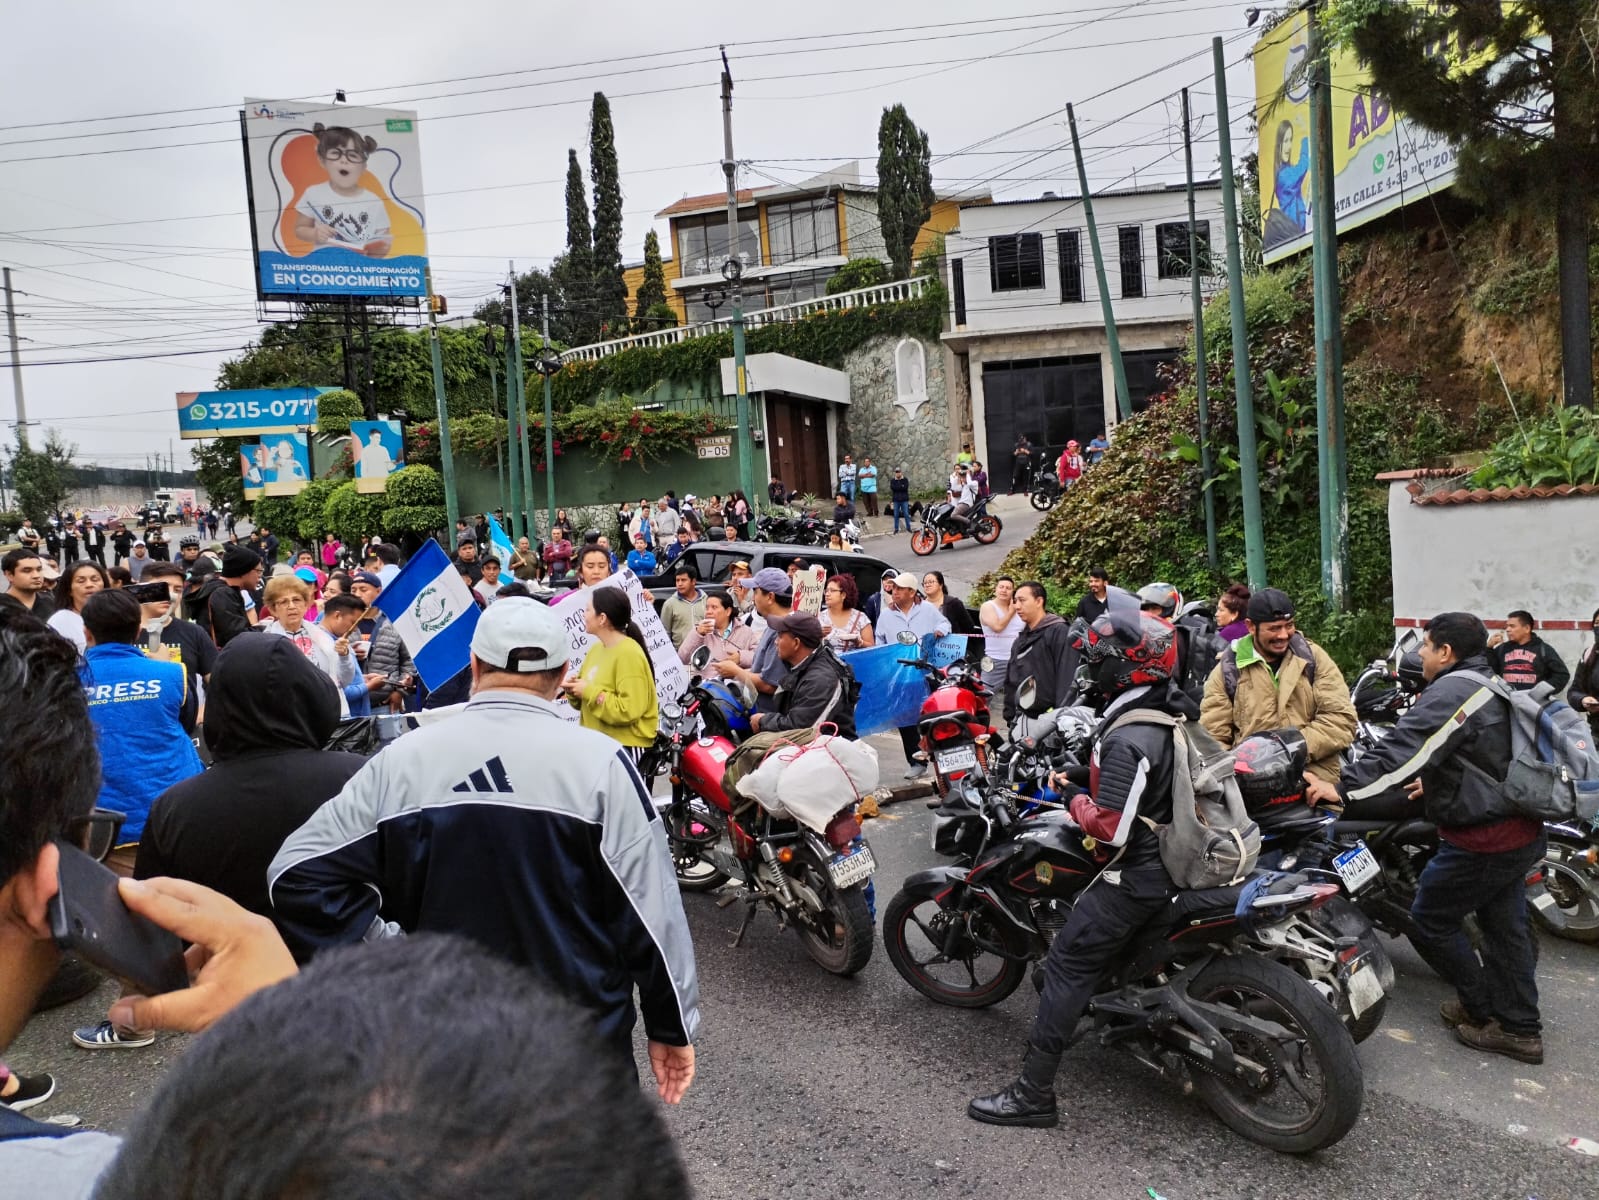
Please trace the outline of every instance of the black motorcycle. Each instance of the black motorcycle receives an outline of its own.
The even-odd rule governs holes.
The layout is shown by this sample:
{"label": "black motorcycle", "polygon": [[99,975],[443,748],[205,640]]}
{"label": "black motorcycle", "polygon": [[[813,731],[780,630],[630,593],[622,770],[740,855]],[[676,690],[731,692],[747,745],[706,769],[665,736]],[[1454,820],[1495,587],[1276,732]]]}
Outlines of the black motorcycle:
{"label": "black motorcycle", "polygon": [[[1295,971],[1254,951],[1257,946],[1288,940],[1302,917],[1335,898],[1338,887],[1291,874],[1268,874],[1235,887],[1180,892],[1165,912],[1141,931],[1088,1007],[1094,1035],[1102,1045],[1119,1047],[1197,1095],[1225,1124],[1261,1146],[1299,1154],[1336,1143],[1353,1126],[1362,1104],[1363,1080],[1354,1042],[1332,1005]],[[884,912],[884,943],[891,962],[913,988],[939,1003],[969,1009],[995,1004],[1013,992],[1065,923],[1075,897],[1102,869],[1081,833],[1061,811],[1017,819],[1003,802],[992,802],[961,780],[935,816],[934,847],[968,860],[971,866],[942,866],[910,876]],[[1383,994],[1357,938],[1336,939],[1327,947],[1369,998]]]}
{"label": "black motorcycle", "polygon": [[1037,511],[1047,511],[1062,497],[1064,490],[1057,477],[1052,471],[1044,470],[1034,482],[1029,493],[1029,501]]}
{"label": "black motorcycle", "polygon": [[918,556],[929,556],[942,547],[950,547],[966,538],[971,538],[984,545],[993,544],[1000,535],[1003,525],[1001,518],[987,513],[988,497],[981,497],[963,517],[956,514],[954,504],[947,501],[931,505],[923,513],[922,527],[911,535],[911,550]]}

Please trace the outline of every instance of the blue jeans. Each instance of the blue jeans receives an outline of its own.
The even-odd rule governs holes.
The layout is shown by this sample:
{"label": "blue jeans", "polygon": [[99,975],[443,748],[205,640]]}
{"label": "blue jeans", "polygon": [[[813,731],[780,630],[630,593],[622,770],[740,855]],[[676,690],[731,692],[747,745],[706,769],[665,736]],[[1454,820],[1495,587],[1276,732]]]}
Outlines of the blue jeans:
{"label": "blue jeans", "polygon": [[839,491],[847,497],[852,503],[856,494],[856,484],[853,479],[848,481],[841,481],[839,485]]}
{"label": "blue jeans", "polygon": [[[1475,1023],[1496,1019],[1509,1034],[1538,1035],[1541,1031],[1534,952],[1526,904],[1525,876],[1543,859],[1547,840],[1541,833],[1532,843],[1519,849],[1488,854],[1469,852],[1443,841],[1423,871],[1411,912],[1413,923],[1412,940],[1422,958],[1457,990],[1461,1004]],[[1481,963],[1462,928],[1465,917],[1474,913],[1482,930]]]}
{"label": "blue jeans", "polygon": [[909,512],[909,502],[905,500],[897,500],[892,503],[893,518],[894,522],[892,532],[896,533],[900,532],[900,520],[903,518],[907,532],[913,528]]}

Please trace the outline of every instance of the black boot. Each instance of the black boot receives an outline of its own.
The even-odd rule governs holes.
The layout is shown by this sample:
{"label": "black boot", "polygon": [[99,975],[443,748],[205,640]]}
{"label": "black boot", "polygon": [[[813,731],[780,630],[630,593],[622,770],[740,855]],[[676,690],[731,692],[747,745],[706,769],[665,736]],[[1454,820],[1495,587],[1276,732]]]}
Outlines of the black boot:
{"label": "black boot", "polygon": [[968,1116],[977,1121],[997,1125],[1039,1127],[1053,1127],[1058,1124],[1059,1116],[1053,1086],[1061,1056],[1057,1054],[1046,1054],[1029,1044],[1019,1078],[1007,1088],[995,1094],[974,1099],[968,1104]]}

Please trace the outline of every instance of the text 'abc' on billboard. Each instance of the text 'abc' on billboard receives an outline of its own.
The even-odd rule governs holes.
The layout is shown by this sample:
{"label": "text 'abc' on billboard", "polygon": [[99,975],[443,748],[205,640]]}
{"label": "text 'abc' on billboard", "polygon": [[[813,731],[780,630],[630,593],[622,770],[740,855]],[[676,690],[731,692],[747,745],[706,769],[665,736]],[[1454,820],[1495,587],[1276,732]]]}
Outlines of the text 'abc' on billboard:
{"label": "text 'abc' on billboard", "polygon": [[263,297],[375,297],[419,300],[427,294],[427,262],[424,205],[417,116],[413,111],[247,99],[242,115],[258,290]]}

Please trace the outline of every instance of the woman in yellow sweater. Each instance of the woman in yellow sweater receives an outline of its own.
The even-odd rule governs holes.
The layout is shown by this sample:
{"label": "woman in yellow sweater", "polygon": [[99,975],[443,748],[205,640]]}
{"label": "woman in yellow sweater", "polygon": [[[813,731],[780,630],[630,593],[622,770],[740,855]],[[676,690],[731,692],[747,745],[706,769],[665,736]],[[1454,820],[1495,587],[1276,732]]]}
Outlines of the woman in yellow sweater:
{"label": "woman in yellow sweater", "polygon": [[593,591],[585,615],[585,629],[596,639],[579,668],[563,685],[568,695],[580,709],[582,726],[604,732],[625,747],[634,761],[654,742],[658,729],[658,703],[653,670],[640,629],[632,619],[631,605],[625,592],[616,587],[600,587]]}

